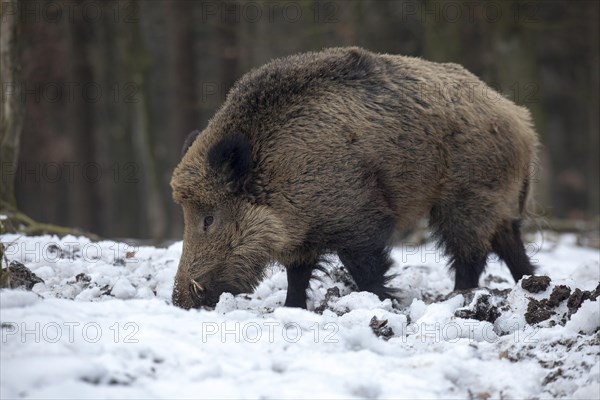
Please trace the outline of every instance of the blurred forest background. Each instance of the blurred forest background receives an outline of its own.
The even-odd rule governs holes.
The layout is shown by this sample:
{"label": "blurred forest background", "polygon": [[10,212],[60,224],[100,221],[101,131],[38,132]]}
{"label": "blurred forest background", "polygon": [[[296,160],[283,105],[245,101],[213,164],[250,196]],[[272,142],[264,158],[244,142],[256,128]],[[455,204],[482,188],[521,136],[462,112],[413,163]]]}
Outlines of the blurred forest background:
{"label": "blurred forest background", "polygon": [[543,144],[540,167],[536,173],[536,196],[539,212],[550,217],[571,220],[592,220],[599,215],[599,31],[600,9],[598,1],[418,1],[414,0],[256,1],[1,1],[2,24],[14,21],[21,84],[14,85],[4,68],[2,102],[16,101],[24,107],[17,167],[8,159],[2,159],[3,179],[15,172],[15,196],[20,209],[38,221],[80,228],[110,238],[140,237],[157,240],[182,237],[181,210],[172,202],[169,181],[184,139],[193,128],[204,128],[234,82],[244,73],[276,57],[333,46],[359,45],[374,51],[423,57],[432,61],[460,63],[509,98],[531,110]]}

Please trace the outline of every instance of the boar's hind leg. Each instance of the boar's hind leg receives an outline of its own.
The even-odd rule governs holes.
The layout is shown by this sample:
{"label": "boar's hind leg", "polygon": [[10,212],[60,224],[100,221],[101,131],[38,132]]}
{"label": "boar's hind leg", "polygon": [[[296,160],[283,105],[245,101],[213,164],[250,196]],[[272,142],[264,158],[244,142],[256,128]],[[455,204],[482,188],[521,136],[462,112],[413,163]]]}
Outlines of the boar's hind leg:
{"label": "boar's hind leg", "polygon": [[485,268],[487,259],[487,254],[481,253],[479,254],[474,254],[469,257],[458,257],[454,256],[451,267],[455,272],[455,285],[454,290],[464,290],[478,287],[479,278]]}
{"label": "boar's hind leg", "polygon": [[287,307],[297,307],[306,309],[306,302],[307,296],[306,294],[315,264],[296,264],[286,267],[288,286],[286,299],[284,305]]}
{"label": "boar's hind leg", "polygon": [[450,267],[455,273],[455,283],[454,290],[464,290],[478,287],[479,279],[485,268],[488,254],[491,249],[490,241],[497,223],[493,217],[493,212],[486,211],[486,209],[478,206],[477,202],[467,196],[459,197],[456,203],[444,204],[432,208],[430,216],[430,225],[435,235],[439,239],[451,261]]}
{"label": "boar's hind leg", "polygon": [[530,260],[526,253],[524,245],[521,239],[520,230],[520,220],[506,221],[499,227],[494,236],[492,242],[493,251],[504,261],[509,268],[512,275],[516,282],[520,280],[523,275],[534,275],[534,268],[531,264]]}
{"label": "boar's hind leg", "polygon": [[387,247],[377,247],[369,249],[360,249],[344,250],[337,252],[340,260],[350,273],[358,287],[359,291],[368,291],[377,295],[380,299],[391,298],[395,298],[395,290],[385,286],[390,280],[394,278],[394,275],[385,275],[393,263],[389,257],[390,249]]}

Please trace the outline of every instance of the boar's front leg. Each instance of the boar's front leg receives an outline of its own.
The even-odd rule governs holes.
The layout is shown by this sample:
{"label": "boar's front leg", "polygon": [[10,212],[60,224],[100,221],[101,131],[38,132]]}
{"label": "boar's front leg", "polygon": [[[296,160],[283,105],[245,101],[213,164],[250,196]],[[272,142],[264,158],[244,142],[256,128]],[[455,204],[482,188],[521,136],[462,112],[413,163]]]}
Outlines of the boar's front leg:
{"label": "boar's front leg", "polygon": [[312,273],[315,266],[314,264],[293,264],[288,266],[287,267],[287,276],[288,286],[286,300],[284,305],[287,307],[297,307],[307,309],[306,302],[307,296],[306,292],[308,288]]}

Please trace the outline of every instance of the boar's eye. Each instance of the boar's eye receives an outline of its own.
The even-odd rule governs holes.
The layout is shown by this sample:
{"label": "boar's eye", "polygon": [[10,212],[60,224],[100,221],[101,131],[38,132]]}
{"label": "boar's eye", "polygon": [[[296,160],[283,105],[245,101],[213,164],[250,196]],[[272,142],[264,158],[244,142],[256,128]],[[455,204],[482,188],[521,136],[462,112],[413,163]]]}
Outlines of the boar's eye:
{"label": "boar's eye", "polygon": [[214,222],[214,217],[212,216],[206,216],[204,219],[204,223],[203,228],[205,232],[209,226]]}

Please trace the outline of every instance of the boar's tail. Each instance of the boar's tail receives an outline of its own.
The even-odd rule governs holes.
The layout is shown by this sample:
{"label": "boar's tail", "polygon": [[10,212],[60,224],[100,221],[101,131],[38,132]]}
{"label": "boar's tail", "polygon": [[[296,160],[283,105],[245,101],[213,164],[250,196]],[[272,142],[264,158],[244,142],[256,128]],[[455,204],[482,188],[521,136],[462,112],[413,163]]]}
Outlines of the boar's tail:
{"label": "boar's tail", "polygon": [[519,216],[515,221],[519,226],[526,222],[530,229],[540,232],[551,228],[547,220],[541,215],[537,213],[534,206],[536,204],[532,201],[531,190],[531,177],[533,172],[530,169],[529,173],[523,179],[518,199],[518,208]]}
{"label": "boar's tail", "polygon": [[523,216],[526,211],[528,196],[529,198],[530,187],[530,183],[529,174],[527,174],[524,179],[522,183],[521,189],[519,193],[518,203],[519,211],[519,216]]}

